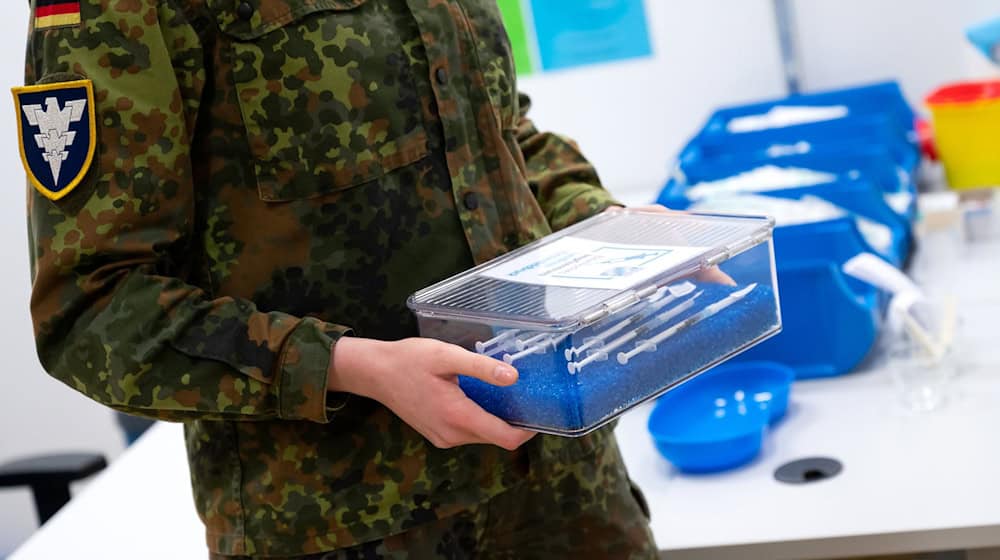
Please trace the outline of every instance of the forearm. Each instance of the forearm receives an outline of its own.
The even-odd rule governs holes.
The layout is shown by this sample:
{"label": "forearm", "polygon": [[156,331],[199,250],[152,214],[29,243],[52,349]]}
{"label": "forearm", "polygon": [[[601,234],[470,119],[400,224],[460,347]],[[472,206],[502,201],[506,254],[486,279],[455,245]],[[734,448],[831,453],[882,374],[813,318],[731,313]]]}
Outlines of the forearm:
{"label": "forearm", "polygon": [[326,396],[327,376],[333,344],[347,329],[311,318],[301,319],[280,313],[261,313],[250,302],[226,298],[208,300],[204,293],[175,279],[146,274],[141,268],[128,273],[112,286],[105,286],[111,295],[98,298],[96,293],[77,292],[71,304],[54,314],[46,310],[55,294],[36,288],[33,310],[40,326],[36,336],[40,361],[51,375],[96,401],[122,411],[171,420],[208,419],[303,419],[321,422],[329,420],[329,407],[337,407],[338,399]]}
{"label": "forearm", "polygon": [[595,168],[583,155],[573,141],[552,133],[539,131],[527,116],[531,101],[523,94],[520,99],[521,115],[518,128],[517,139],[525,160],[529,182],[541,207],[553,229],[557,230],[601,212],[609,207],[621,205],[602,185]]}

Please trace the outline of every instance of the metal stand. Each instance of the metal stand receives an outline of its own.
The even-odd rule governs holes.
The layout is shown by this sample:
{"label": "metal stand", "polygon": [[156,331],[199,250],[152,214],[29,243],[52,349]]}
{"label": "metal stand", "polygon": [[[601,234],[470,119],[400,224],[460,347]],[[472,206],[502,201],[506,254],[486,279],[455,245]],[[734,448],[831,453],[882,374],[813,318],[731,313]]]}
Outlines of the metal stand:
{"label": "metal stand", "polygon": [[787,93],[792,96],[801,92],[801,70],[798,50],[795,38],[795,26],[794,9],[792,4],[793,0],[773,0],[775,16]]}

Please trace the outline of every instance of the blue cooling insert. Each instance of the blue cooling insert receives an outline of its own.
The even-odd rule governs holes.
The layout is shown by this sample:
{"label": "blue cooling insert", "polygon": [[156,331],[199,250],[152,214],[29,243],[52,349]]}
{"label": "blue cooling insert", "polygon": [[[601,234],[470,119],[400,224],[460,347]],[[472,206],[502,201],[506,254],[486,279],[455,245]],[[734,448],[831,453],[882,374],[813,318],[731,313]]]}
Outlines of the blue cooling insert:
{"label": "blue cooling insert", "polygon": [[[641,353],[623,367],[616,361],[616,351],[606,360],[591,363],[574,375],[568,372],[564,350],[575,344],[579,346],[593,334],[593,329],[585,329],[565,339],[555,351],[527,356],[514,363],[520,374],[519,382],[510,387],[496,387],[472,378],[460,377],[460,384],[465,393],[486,410],[516,425],[532,428],[572,432],[589,429],[680,382],[697,372],[743,349],[749,341],[755,341],[769,334],[778,320],[771,286],[758,284],[749,294],[718,314],[678,333],[655,350]],[[721,299],[744,286],[735,288],[714,284],[700,284],[697,289],[704,291],[698,298],[707,304]],[[701,304],[678,316],[671,322],[658,328],[657,333],[697,312],[705,306]],[[622,350],[631,350],[635,344],[629,344]]]}

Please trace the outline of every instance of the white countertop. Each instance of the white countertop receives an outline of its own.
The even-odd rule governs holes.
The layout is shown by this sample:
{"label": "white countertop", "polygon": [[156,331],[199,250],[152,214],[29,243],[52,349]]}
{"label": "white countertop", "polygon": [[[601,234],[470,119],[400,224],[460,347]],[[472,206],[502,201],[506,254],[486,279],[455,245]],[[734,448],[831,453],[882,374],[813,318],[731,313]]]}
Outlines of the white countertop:
{"label": "white countertop", "polygon": [[[679,474],[656,453],[645,426],[652,405],[647,405],[624,416],[616,432],[631,475],[644,490],[652,511],[652,526],[661,549],[673,551],[670,559],[800,559],[1000,546],[1000,331],[995,322],[1000,316],[1000,244],[977,246],[957,281],[968,367],[948,384],[949,400],[941,409],[927,413],[910,413],[901,406],[887,364],[868,365],[862,371],[835,378],[795,383],[788,415],[770,434],[761,455],[749,466],[716,475],[688,476]],[[776,468],[791,460],[815,456],[831,457],[843,462],[844,471],[832,479],[801,485],[778,483],[772,476]]]}
{"label": "white countertop", "polygon": [[183,437],[183,427],[179,424],[158,423],[149,430],[17,550],[7,560],[53,560],[63,558],[77,558],[111,560],[189,560],[207,558],[204,528],[196,513],[191,489]]}
{"label": "white countertop", "polygon": [[[752,465],[724,474],[705,476],[680,476],[657,454],[644,426],[651,406],[646,405],[623,416],[618,431],[621,447],[632,476],[644,490],[652,510],[652,526],[658,542],[672,560],[820,558],[853,555],[1000,546],[1000,352],[1000,331],[992,321],[1000,312],[1000,244],[978,246],[963,265],[957,290],[962,295],[974,369],[962,373],[952,382],[953,396],[943,410],[921,415],[906,414],[896,405],[894,390],[886,370],[876,368],[837,378],[796,383],[788,416],[767,438],[764,452]],[[64,557],[131,559],[141,549],[144,560],[173,560],[205,557],[203,528],[194,511],[180,425],[159,424],[153,428],[11,556],[9,560],[47,560]],[[845,470],[833,479],[805,485],[784,485],[771,478],[775,468],[786,461],[809,456],[831,456],[843,462]]]}

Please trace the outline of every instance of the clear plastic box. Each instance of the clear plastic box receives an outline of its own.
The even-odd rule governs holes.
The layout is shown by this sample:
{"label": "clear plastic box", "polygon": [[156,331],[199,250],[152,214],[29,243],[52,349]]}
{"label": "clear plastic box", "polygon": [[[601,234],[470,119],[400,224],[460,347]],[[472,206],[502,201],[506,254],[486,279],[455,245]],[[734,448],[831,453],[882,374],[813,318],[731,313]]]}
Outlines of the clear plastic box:
{"label": "clear plastic box", "polygon": [[515,386],[499,388],[471,378],[459,377],[462,390],[483,408],[514,425],[546,433],[575,436],[586,434],[640,403],[656,397],[701,372],[781,331],[781,320],[772,244],[773,221],[768,218],[648,212],[621,210],[601,214],[420,291],[409,297],[408,305],[418,318],[421,336],[439,339],[513,364],[521,374]]}

